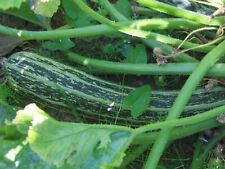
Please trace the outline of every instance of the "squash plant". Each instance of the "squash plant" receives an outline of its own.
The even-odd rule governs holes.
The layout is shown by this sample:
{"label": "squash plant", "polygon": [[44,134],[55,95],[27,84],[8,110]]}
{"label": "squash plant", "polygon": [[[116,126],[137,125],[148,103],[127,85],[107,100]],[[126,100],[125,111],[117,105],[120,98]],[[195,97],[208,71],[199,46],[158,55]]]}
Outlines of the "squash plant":
{"label": "squash plant", "polygon": [[[53,77],[54,72],[60,77],[69,77],[68,74],[72,72],[76,75],[75,67],[69,68],[43,57],[39,59],[40,55],[30,54],[36,59],[30,60],[25,57],[18,61],[11,56],[13,63],[10,68],[10,59],[4,61],[7,83],[1,85],[0,108],[0,141],[2,146],[0,159],[0,167],[5,168],[77,168],[82,169],[91,168],[95,169],[104,168],[125,168],[143,154],[145,155],[145,161],[138,165],[140,169],[142,164],[144,169],[169,168],[175,168],[174,164],[165,164],[161,157],[167,146],[174,141],[217,126],[219,134],[210,139],[205,147],[197,140],[192,161],[185,165],[195,168],[211,168],[210,164],[206,165],[210,152],[225,136],[223,121],[217,120],[225,110],[225,106],[216,104],[208,109],[206,99],[203,105],[197,104],[196,111],[200,106],[207,108],[204,112],[186,117],[181,116],[192,96],[198,97],[195,91],[205,76],[223,77],[225,66],[222,61],[225,53],[225,44],[223,32],[223,26],[225,22],[223,1],[183,1],[186,5],[181,6],[171,1],[166,2],[141,0],[132,1],[124,0],[119,0],[113,3],[107,0],[51,0],[47,1],[39,0],[21,0],[13,1],[1,0],[0,5],[0,12],[8,15],[12,15],[33,24],[37,27],[35,31],[22,28],[10,27],[0,23],[0,33],[18,38],[24,41],[39,41],[42,50],[48,50],[51,55],[59,53],[70,62],[82,65],[98,73],[108,73],[142,75],[189,75],[169,110],[165,120],[159,118],[156,122],[134,127],[130,124],[121,126],[116,123],[120,113],[124,108],[130,113],[127,117],[137,120],[144,115],[155,96],[149,85],[144,85],[134,89],[125,95],[123,90],[128,90],[125,86],[116,92],[123,96],[119,111],[109,117],[115,121],[111,124],[98,124],[96,120],[92,125],[87,119],[82,120],[75,117],[77,121],[70,122],[58,121],[57,116],[58,105],[65,105],[80,116],[67,94],[74,91],[69,86],[76,83],[81,85],[77,90],[76,96],[92,101],[94,97],[90,93],[84,96],[81,92],[82,87],[88,87],[106,89],[112,87],[105,99],[101,99],[99,94],[99,103],[104,104],[114,89],[116,85],[112,83],[103,81],[79,71],[81,79],[75,78],[64,84],[56,81]],[[120,38],[128,42],[125,48],[118,46],[118,53],[124,57],[115,60],[85,57],[75,50],[79,43],[75,43],[78,38],[86,38],[87,44],[95,38],[100,36],[115,40]],[[55,117],[49,115],[35,104],[29,104],[24,108],[20,102],[24,99],[30,100],[35,96],[37,104],[42,101],[37,99],[42,93],[35,90],[46,85],[55,92],[41,102],[53,103],[55,110],[51,112]],[[12,97],[12,93],[20,90],[24,92],[24,97]],[[20,71],[19,67],[23,60],[27,63]],[[29,64],[43,69],[33,69],[28,69]],[[94,107],[87,106],[84,111],[91,111]],[[225,164],[221,162],[215,166],[223,168]],[[157,99],[166,93],[159,92]],[[20,54],[15,52],[14,56],[18,59]],[[27,79],[30,89],[25,87]],[[105,53],[110,53],[109,49],[105,48]],[[62,73],[56,73],[61,67]],[[216,94],[215,90],[212,89],[211,94]],[[145,153],[151,147],[149,155]],[[63,25],[58,21],[63,18]],[[64,102],[57,101],[64,97]],[[114,102],[108,105],[113,108]],[[57,14],[61,15],[57,21]],[[43,67],[44,63],[50,65]],[[184,35],[185,30],[189,33]],[[44,75],[41,71],[46,70]],[[156,114],[161,113],[156,110]]]}

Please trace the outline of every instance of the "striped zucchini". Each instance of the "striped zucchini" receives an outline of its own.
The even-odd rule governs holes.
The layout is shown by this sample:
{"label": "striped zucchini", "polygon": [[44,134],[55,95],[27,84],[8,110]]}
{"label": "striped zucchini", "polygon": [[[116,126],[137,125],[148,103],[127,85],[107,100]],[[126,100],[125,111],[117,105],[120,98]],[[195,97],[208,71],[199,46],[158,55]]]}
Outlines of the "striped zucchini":
{"label": "striped zucchini", "polygon": [[[8,80],[8,84],[17,92],[35,102],[41,103],[48,106],[52,105],[53,107],[62,108],[70,108],[72,104],[75,107],[76,111],[87,118],[100,119],[102,123],[105,120],[116,120],[124,124],[137,125],[143,124],[158,120],[165,116],[175,99],[179,91],[153,91],[149,107],[143,115],[136,119],[132,118],[129,111],[121,109],[121,102],[124,96],[125,96],[134,88],[119,85],[99,79],[76,69],[57,62],[48,58],[33,53],[25,52],[20,52],[14,54],[7,59],[4,64],[6,69],[6,76]],[[202,112],[221,105],[225,105],[225,88],[217,87],[212,90],[198,89],[193,95],[189,103],[184,110],[183,115],[187,116]]]}

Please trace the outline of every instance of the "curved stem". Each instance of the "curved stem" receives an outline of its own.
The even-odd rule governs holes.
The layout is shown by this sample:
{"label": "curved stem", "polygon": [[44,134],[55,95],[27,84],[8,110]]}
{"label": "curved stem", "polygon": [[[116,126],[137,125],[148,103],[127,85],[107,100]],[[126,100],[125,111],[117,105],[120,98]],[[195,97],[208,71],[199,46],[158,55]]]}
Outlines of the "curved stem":
{"label": "curved stem", "polygon": [[[95,25],[78,28],[70,29],[63,29],[44,31],[33,31],[21,30],[5,26],[4,26],[0,24],[0,33],[1,33],[29,40],[37,40],[54,39],[67,38],[86,37],[93,36],[106,35],[111,34],[117,32],[116,30],[110,27],[103,24],[99,25]],[[119,24],[133,28],[141,29],[146,30],[163,29],[161,30],[168,29],[193,29],[200,28],[203,26],[202,25],[195,22],[191,22],[187,20],[183,19],[175,18],[167,18],[163,19],[159,18],[157,19],[148,19],[132,20],[134,21],[129,20],[120,22],[117,23]]]}
{"label": "curved stem", "polygon": [[[168,142],[172,142],[172,141],[186,137],[200,132],[209,129],[223,125],[219,123],[214,119],[210,119],[210,120],[205,121],[195,124],[190,125],[188,126],[173,128]],[[146,133],[141,134],[134,138],[132,144],[146,144],[150,145],[150,144],[154,143],[154,142],[157,138],[159,136],[159,132],[157,130],[156,132]]]}
{"label": "curved stem", "polygon": [[[173,54],[175,50],[170,46],[164,43],[158,41],[154,39],[140,39],[140,41],[144,43],[146,45],[152,48],[158,47],[159,48],[163,51],[163,54],[167,55],[171,55]],[[113,16],[116,20],[121,21],[128,21],[128,19],[124,16],[107,0],[102,0],[101,3],[104,8],[108,11],[111,16]],[[174,57],[174,60],[182,62],[198,62],[197,58],[196,60],[195,58],[183,53],[176,55],[179,57]],[[170,21],[169,25],[174,25],[174,26],[178,25],[171,22]],[[194,23],[196,23],[195,21]]]}
{"label": "curved stem", "polygon": [[[215,48],[206,55],[199,64],[190,76],[182,88],[168,114],[167,120],[177,119],[179,117],[183,110],[185,106],[188,102],[192,95],[195,89],[207,72],[225,53],[225,41],[223,41]],[[152,149],[145,166],[145,169],[155,169],[166,146],[169,139],[170,134],[172,128],[162,129]]]}
{"label": "curved stem", "polygon": [[[99,22],[109,26],[118,31],[129,35],[141,38],[152,38],[162,42],[176,46],[180,45],[182,42],[182,40],[174,38],[173,38],[163,35],[151,32],[148,32],[136,29],[131,28],[114,22],[104,17],[93,10],[89,7],[81,0],[74,0],[74,4],[75,2],[84,12],[88,14],[96,20],[99,21]],[[195,47],[200,45],[198,44],[197,44],[189,42],[185,42],[183,45],[183,48],[190,48]],[[213,48],[210,46],[208,46],[204,48],[199,48],[195,49],[196,51],[207,52]]]}
{"label": "curved stem", "polygon": [[225,18],[223,17],[218,17],[211,20],[210,16],[208,16],[194,12],[180,8],[175,7],[158,1],[152,0],[135,0],[140,4],[158,11],[171,15],[184,18],[204,24],[209,25],[221,25],[225,23]]}
{"label": "curved stem", "polygon": [[[114,62],[110,61],[106,61],[95,59],[88,58],[75,53],[74,52],[66,51],[65,54],[69,60],[87,67],[95,69],[99,73],[112,73],[123,74],[144,75],[189,75],[198,65],[198,63],[168,63],[163,65],[153,64],[144,64],[126,63]],[[225,64],[216,64],[208,71],[207,76],[216,77],[220,77],[225,76]]]}
{"label": "curved stem", "polygon": [[218,28],[212,27],[202,27],[204,28],[200,28],[190,32],[185,38],[183,42],[176,48],[179,49],[180,49],[185,41],[189,40],[187,39],[189,38],[194,34],[201,31],[210,30],[215,30]]}
{"label": "curved stem", "polygon": [[174,120],[168,120],[163,122],[159,122],[151,124],[146,125],[138,128],[134,130],[135,135],[139,135],[139,134],[147,132],[158,129],[163,129],[171,127],[183,126],[188,125],[200,123],[200,122],[209,120],[210,119],[216,119],[216,117],[224,112],[225,112],[225,106],[222,106],[211,110],[204,113],[203,113],[188,117]]}
{"label": "curved stem", "polygon": [[117,20],[122,21],[127,21],[128,19],[123,15],[115,8],[114,8],[108,0],[104,0],[100,1],[101,5],[106,9],[107,9],[107,10],[110,14],[112,16]]}
{"label": "curved stem", "polygon": [[0,33],[12,36],[15,36],[22,39],[29,40],[45,40],[54,39],[73,38],[91,37],[94,36],[105,35],[115,33],[116,31],[109,27],[104,25],[97,25],[80,28],[70,29],[63,30],[61,29],[57,30],[39,31],[33,31],[21,30],[5,26],[1,25],[0,26]]}

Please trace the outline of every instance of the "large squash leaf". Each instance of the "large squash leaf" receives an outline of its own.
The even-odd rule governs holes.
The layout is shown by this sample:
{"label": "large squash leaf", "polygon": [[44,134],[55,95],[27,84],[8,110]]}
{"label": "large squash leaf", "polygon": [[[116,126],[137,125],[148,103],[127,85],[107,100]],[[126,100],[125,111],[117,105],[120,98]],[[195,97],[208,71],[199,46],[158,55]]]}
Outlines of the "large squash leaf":
{"label": "large squash leaf", "polygon": [[107,169],[120,166],[122,160],[125,155],[124,151],[126,150],[132,140],[132,129],[124,127],[119,126],[105,125],[92,125],[75,123],[61,122],[57,121],[50,117],[43,111],[41,110],[33,104],[27,106],[24,110],[18,111],[16,119],[15,118],[14,123],[18,124],[29,124],[29,120],[33,125],[29,127],[28,134],[28,139],[31,149],[37,153],[40,157],[49,163],[58,166],[56,167],[87,169],[87,168],[96,169],[102,168],[103,169]]}

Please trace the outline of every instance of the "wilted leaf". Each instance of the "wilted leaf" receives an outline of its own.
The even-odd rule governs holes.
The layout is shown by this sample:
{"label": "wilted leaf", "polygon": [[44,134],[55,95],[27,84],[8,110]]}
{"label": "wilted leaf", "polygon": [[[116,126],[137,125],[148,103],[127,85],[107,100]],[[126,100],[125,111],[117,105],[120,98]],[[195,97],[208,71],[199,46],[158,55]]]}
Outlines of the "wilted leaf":
{"label": "wilted leaf", "polygon": [[225,124],[225,113],[223,113],[217,116],[217,121],[222,124]]}
{"label": "wilted leaf", "polygon": [[131,112],[132,117],[136,118],[142,114],[148,107],[150,102],[151,90],[150,86],[149,85],[145,85],[138,88],[137,88],[129,93],[124,99],[122,105],[124,109],[129,109]]}
{"label": "wilted leaf", "polygon": [[57,13],[58,8],[60,4],[60,0],[36,0],[33,6],[32,5],[32,9],[36,14],[51,18],[56,11]]}
{"label": "wilted leaf", "polygon": [[43,43],[42,42],[42,47],[45,49],[47,49],[51,51],[55,51],[57,50],[64,51],[69,49],[73,47],[74,47],[74,43],[69,39],[61,39],[63,40],[59,40],[47,41]]}
{"label": "wilted leaf", "polygon": [[144,45],[138,44],[129,54],[125,60],[126,63],[147,63],[147,55],[146,50]]}
{"label": "wilted leaf", "polygon": [[74,123],[62,122],[57,121],[50,117],[44,112],[38,108],[33,104],[27,106],[24,110],[18,111],[16,119],[13,121],[17,124],[23,124],[21,123],[29,124],[27,123],[30,119],[33,126],[30,126],[28,133],[28,140],[30,144],[31,149],[37,153],[40,157],[49,163],[58,166],[70,166],[74,168],[85,169],[89,168],[94,169],[98,169],[100,168],[105,169],[112,168],[121,164],[122,160],[125,155],[124,152],[130,144],[131,140],[131,133],[132,129],[124,127],[112,126],[93,125],[83,124]]}
{"label": "wilted leaf", "polygon": [[6,10],[10,8],[19,8],[22,3],[26,1],[27,0],[0,0],[0,9]]}
{"label": "wilted leaf", "polygon": [[9,53],[17,46],[22,43],[22,40],[18,38],[6,35],[0,34],[0,56],[3,56]]}
{"label": "wilted leaf", "polygon": [[166,57],[164,56],[161,48],[157,47],[156,46],[153,50],[153,52],[156,58],[156,61],[158,65],[162,65],[168,62]]}

